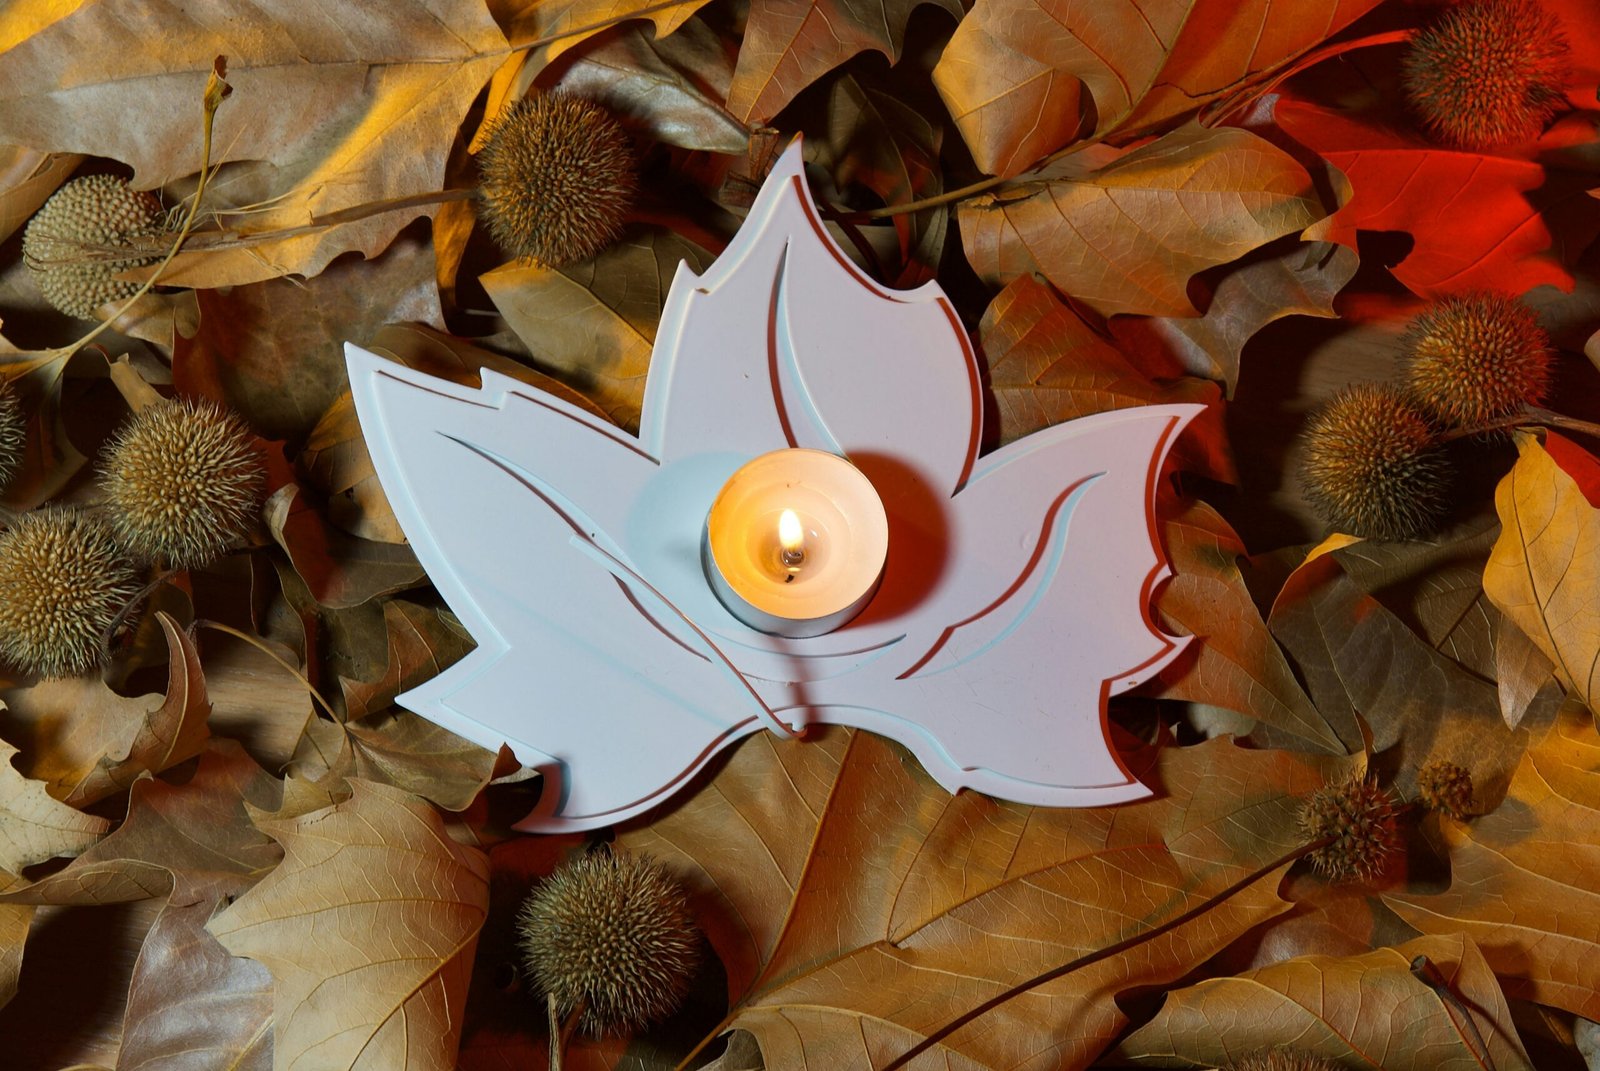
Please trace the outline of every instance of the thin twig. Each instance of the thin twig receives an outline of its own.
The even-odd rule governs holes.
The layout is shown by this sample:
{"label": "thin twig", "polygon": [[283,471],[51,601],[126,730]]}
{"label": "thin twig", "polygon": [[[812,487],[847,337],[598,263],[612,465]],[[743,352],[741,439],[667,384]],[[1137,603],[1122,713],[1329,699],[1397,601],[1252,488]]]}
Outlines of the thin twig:
{"label": "thin twig", "polygon": [[563,1020],[559,1013],[556,995],[550,992],[547,996],[547,1010],[549,1026],[549,1048],[548,1063],[549,1071],[562,1071],[566,1048],[586,1006],[584,1001],[580,1000]]}
{"label": "thin twig", "polygon": [[103,660],[109,662],[111,655],[111,643],[132,612],[160,587],[177,574],[178,570],[168,569],[161,572],[152,580],[123,603],[101,634],[100,645]]}
{"label": "thin twig", "polygon": [[1600,424],[1571,417],[1538,407],[1528,407],[1496,420],[1450,430],[1441,434],[1437,440],[1441,443],[1492,434],[1496,432],[1527,427],[1553,427],[1600,439]]}

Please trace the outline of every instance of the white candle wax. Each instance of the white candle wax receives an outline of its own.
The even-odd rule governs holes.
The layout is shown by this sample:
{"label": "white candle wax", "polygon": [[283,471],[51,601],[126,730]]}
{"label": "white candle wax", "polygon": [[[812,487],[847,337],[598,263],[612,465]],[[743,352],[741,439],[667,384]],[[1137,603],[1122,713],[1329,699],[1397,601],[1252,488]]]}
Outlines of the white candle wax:
{"label": "white candle wax", "polygon": [[843,626],[867,605],[881,580],[888,547],[888,524],[882,503],[870,481],[845,459],[823,451],[796,448],[763,454],[738,469],[722,487],[707,517],[703,553],[706,575],[719,599],[737,619],[760,631],[793,637],[820,635]]}

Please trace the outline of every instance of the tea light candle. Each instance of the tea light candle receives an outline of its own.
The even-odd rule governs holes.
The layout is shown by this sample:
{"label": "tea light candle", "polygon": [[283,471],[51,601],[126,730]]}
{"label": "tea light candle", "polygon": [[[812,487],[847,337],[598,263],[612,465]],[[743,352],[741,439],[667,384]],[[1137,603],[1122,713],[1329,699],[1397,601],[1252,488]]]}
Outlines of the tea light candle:
{"label": "tea light candle", "polygon": [[760,631],[790,637],[817,636],[837,629],[857,615],[871,599],[882,578],[888,546],[888,522],[881,500],[869,480],[845,459],[823,451],[795,447],[761,455],[736,470],[721,489],[707,517],[701,552],[706,576],[718,598],[737,619]]}

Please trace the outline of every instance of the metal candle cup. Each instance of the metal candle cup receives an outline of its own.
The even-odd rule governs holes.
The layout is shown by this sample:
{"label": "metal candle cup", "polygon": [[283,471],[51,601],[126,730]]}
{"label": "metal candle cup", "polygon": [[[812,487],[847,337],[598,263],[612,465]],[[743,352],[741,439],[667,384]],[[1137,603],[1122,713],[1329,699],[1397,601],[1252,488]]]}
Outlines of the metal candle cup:
{"label": "metal candle cup", "polygon": [[738,620],[759,631],[794,638],[822,635],[846,624],[868,604],[881,581],[888,547],[888,524],[882,502],[869,480],[845,459],[824,451],[796,448],[763,454],[738,469],[722,487],[708,515],[701,549],[705,574],[719,600]]}

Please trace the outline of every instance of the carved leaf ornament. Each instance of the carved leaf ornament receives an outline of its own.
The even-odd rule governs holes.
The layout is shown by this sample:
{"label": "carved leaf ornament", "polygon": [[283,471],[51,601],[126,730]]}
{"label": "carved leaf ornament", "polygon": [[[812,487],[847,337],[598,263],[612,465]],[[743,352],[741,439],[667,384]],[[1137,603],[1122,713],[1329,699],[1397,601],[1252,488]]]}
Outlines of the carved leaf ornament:
{"label": "carved leaf ornament", "polygon": [[[794,734],[817,722],[852,725],[901,741],[942,785],[1050,807],[1101,805],[1149,795],[1109,748],[1104,721],[1106,699],[1158,673],[1184,646],[1151,623],[1151,589],[1168,575],[1154,524],[1153,493],[1161,460],[1200,405],[1154,405],[1092,415],[1042,430],[980,457],[981,388],[976,357],[951,305],[937,285],[890,291],[857,272],[826,233],[807,195],[798,142],[780,158],[733,243],[700,277],[680,264],[655,342],[637,439],[565,400],[486,369],[479,389],[445,382],[351,346],[346,349],[357,411],[384,489],[429,576],[479,644],[473,653],[397,701],[449,729],[492,749],[504,742],[548,779],[539,805],[520,828],[550,832],[615,824],[662,802],[733,741],[766,728]],[[860,616],[829,634],[794,640],[748,628],[718,601],[701,566],[706,514],[725,481],[752,457],[783,448],[812,448],[848,458],[874,485],[889,519],[888,558],[880,588]]]}

